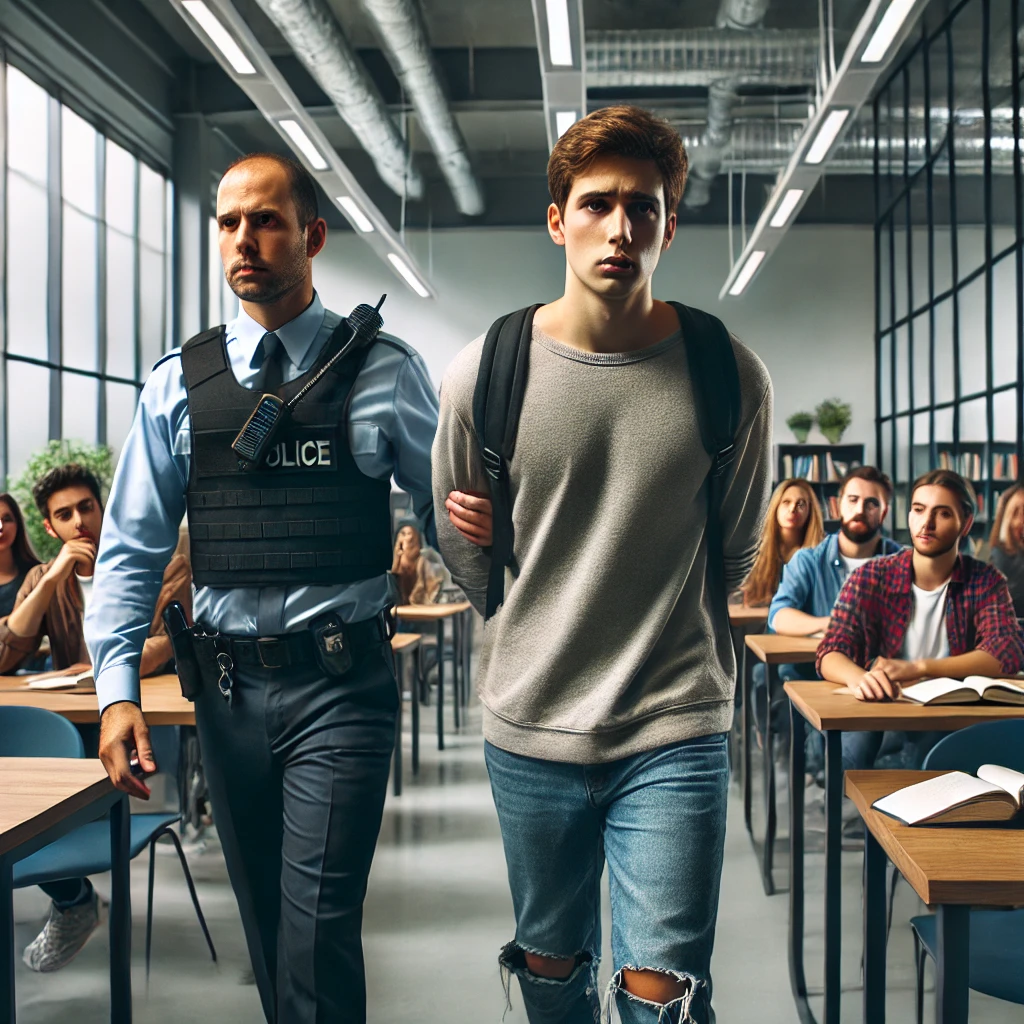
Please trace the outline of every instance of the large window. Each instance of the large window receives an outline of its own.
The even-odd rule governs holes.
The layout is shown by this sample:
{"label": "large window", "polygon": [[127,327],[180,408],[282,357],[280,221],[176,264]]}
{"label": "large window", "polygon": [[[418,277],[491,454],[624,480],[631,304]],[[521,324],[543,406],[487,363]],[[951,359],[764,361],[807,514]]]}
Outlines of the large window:
{"label": "large window", "polygon": [[953,467],[972,481],[980,499],[974,537],[982,538],[999,495],[1019,476],[1024,447],[1024,249],[1021,148],[1022,0],[961,0],[924,21],[918,39],[875,99],[876,169],[877,448],[880,462],[898,484],[893,523],[898,535],[905,529],[910,482],[930,468]]}
{"label": "large window", "polygon": [[140,389],[153,364],[168,347],[169,331],[171,185],[161,173],[146,165],[65,104],[56,90],[50,90],[16,67],[0,62],[0,133],[3,261],[0,265],[0,341],[3,353],[0,392],[4,413],[0,439],[0,479],[19,473],[29,456],[53,437],[108,444],[119,450],[130,426]]}

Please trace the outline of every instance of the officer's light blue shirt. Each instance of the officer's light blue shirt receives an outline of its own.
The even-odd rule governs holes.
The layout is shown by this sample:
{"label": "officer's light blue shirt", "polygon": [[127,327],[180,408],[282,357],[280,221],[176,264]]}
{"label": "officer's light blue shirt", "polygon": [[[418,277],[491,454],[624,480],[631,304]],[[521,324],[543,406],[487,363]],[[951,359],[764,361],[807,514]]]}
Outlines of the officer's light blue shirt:
{"label": "officer's light blue shirt", "polygon": [[[191,458],[191,432],[179,349],[157,363],[142,392],[134,420],[120,458],[106,510],[85,629],[95,674],[100,709],[120,700],[139,701],[139,663],[167,563],[178,542],[179,525],[184,517]],[[437,424],[438,399],[421,356],[402,342],[382,333],[353,386],[347,435],[357,467],[370,478],[390,479],[412,495],[417,514],[433,534],[430,455]],[[389,575],[348,585],[228,588],[202,587],[195,592],[194,616],[206,626],[229,634],[266,636],[304,629],[311,619],[333,608],[347,621],[361,621],[396,601]],[[307,371],[342,318],[325,308],[315,294],[312,304],[297,317],[274,332],[281,343],[283,378],[287,382]],[[241,385],[255,389],[263,380],[264,329],[243,311],[226,328],[227,351],[233,372]]]}

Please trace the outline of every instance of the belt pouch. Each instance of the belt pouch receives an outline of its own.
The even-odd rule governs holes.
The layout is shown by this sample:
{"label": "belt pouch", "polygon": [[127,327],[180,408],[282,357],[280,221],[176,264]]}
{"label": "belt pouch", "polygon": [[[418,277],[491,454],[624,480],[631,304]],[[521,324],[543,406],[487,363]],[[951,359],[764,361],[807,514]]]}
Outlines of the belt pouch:
{"label": "belt pouch", "polygon": [[316,657],[318,665],[327,676],[338,677],[345,675],[351,668],[353,663],[351,640],[338,613],[332,611],[319,616],[310,622],[309,627],[313,637]]}
{"label": "belt pouch", "polygon": [[183,696],[193,702],[202,690],[202,674],[195,650],[193,628],[188,625],[182,605],[176,601],[170,603],[164,611],[163,618],[172,646],[176,671]]}

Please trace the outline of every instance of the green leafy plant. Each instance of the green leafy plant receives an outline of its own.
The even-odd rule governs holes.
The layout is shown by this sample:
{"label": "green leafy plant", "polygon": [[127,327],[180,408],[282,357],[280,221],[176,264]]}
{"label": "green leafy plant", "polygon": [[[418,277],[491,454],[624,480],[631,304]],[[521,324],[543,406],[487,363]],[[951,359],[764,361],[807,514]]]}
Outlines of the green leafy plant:
{"label": "green leafy plant", "polygon": [[809,412],[796,412],[789,417],[786,422],[787,426],[791,429],[798,442],[802,443],[806,442],[809,433],[814,423],[814,418]]}
{"label": "green leafy plant", "polygon": [[816,407],[816,416],[819,428],[831,444],[839,444],[842,436],[852,421],[852,413],[851,406],[837,398],[825,400]]}
{"label": "green leafy plant", "polygon": [[114,468],[113,451],[109,447],[92,445],[70,440],[50,440],[44,449],[31,457],[21,474],[16,478],[8,479],[8,489],[20,505],[25,519],[26,531],[37,554],[44,562],[53,559],[59,550],[60,542],[46,534],[41,515],[36,507],[32,494],[33,485],[50,469],[72,462],[80,464],[90,470],[100,482],[104,500],[112,481]]}

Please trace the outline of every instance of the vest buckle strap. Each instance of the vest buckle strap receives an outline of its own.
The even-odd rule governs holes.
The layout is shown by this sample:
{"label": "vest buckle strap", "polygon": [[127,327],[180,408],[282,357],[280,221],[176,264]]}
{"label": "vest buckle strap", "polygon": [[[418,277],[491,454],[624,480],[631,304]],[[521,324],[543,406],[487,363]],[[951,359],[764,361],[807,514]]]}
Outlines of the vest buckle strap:
{"label": "vest buckle strap", "polygon": [[484,446],[482,457],[486,471],[489,477],[495,481],[500,481],[504,465],[501,455]]}

